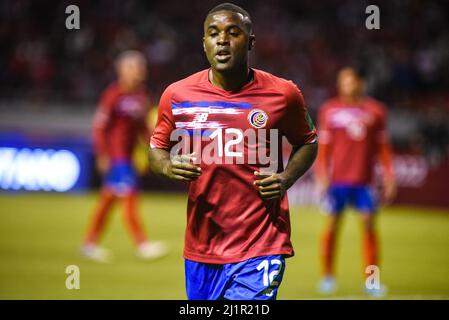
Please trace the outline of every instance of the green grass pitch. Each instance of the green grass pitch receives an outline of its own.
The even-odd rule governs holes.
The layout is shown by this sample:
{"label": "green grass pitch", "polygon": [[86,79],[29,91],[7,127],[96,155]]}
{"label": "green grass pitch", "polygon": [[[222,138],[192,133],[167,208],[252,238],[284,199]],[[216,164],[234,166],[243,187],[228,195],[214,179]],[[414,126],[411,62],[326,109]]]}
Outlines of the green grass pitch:
{"label": "green grass pitch", "polygon": [[[135,257],[131,241],[121,220],[120,203],[112,214],[102,244],[114,251],[115,259],[113,263],[105,265],[83,260],[79,255],[79,247],[90,212],[96,199],[96,194],[12,194],[2,193],[0,197],[0,299],[185,299],[182,251],[184,237],[186,196],[178,194],[147,194],[142,197],[141,203],[142,215],[151,239],[164,239],[170,244],[171,252],[167,257],[151,262],[142,261]],[[389,290],[388,299],[449,299],[449,212],[425,209],[392,207],[383,209],[379,221],[382,249],[382,262],[381,281],[387,285]],[[315,292],[319,274],[318,239],[325,218],[315,207],[295,207],[291,209],[292,229],[292,239],[296,253],[294,257],[287,260],[286,272],[278,295],[278,299],[312,299],[323,298]],[[331,298],[344,299],[364,299],[361,256],[360,227],[357,214],[350,211],[345,215],[342,232],[339,242],[339,254],[337,262],[338,292]],[[77,265],[80,269],[80,290],[68,290],[65,285],[66,275],[65,270],[68,265]]]}

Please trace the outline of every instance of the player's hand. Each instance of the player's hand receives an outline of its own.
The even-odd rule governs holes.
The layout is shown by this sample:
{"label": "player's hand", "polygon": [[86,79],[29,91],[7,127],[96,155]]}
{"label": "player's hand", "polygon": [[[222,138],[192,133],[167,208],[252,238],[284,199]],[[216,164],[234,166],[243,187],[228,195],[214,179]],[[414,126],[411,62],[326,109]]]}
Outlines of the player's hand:
{"label": "player's hand", "polygon": [[388,204],[391,203],[396,196],[397,192],[397,185],[395,181],[396,180],[390,179],[384,181],[383,190],[383,196],[384,202]]}
{"label": "player's hand", "polygon": [[259,193],[264,200],[274,199],[281,198],[285,193],[289,187],[287,179],[281,174],[265,173],[261,173],[255,170],[254,174],[256,179],[254,183],[257,187],[258,185]]}
{"label": "player's hand", "polygon": [[195,153],[193,153],[186,155],[177,155],[167,162],[167,163],[163,170],[164,174],[169,178],[174,180],[185,181],[192,181],[197,179],[201,174],[201,169],[198,165],[194,165],[192,162],[196,160]]}
{"label": "player's hand", "polygon": [[329,179],[326,177],[317,177],[316,180],[316,185],[317,191],[319,195],[323,195],[327,193],[328,189],[329,189],[330,183]]}
{"label": "player's hand", "polygon": [[96,159],[96,164],[97,168],[101,174],[103,174],[107,173],[110,167],[110,160],[108,156],[103,155],[99,155]]}

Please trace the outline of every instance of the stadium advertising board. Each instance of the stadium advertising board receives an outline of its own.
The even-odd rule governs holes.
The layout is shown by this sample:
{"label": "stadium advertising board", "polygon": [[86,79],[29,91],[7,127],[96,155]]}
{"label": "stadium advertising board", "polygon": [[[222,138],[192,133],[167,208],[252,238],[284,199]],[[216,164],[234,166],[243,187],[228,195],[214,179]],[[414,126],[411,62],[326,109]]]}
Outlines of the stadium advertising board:
{"label": "stadium advertising board", "polygon": [[16,133],[4,133],[0,135],[0,189],[12,191],[50,191],[57,192],[80,191],[87,188],[90,184],[91,168],[91,149],[87,142],[79,139],[72,139],[52,137],[40,137],[38,138]]}

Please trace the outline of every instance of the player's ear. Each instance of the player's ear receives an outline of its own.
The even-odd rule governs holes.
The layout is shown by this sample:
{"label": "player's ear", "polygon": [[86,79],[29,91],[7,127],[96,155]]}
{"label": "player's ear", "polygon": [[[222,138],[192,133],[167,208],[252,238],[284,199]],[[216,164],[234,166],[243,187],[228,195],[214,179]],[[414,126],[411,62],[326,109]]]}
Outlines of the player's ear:
{"label": "player's ear", "polygon": [[206,52],[205,43],[205,37],[203,37],[203,51]]}
{"label": "player's ear", "polygon": [[255,44],[255,37],[254,35],[250,35],[249,40],[248,50],[251,51]]}

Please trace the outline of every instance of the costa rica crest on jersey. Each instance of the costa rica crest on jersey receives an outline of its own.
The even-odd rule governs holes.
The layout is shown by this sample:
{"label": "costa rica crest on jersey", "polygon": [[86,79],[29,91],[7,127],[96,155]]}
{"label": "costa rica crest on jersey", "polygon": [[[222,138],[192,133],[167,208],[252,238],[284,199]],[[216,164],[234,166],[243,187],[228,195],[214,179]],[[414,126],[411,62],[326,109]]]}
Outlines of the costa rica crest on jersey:
{"label": "costa rica crest on jersey", "polygon": [[248,116],[248,120],[251,126],[257,129],[260,129],[265,127],[268,121],[268,115],[262,110],[258,109],[254,109],[249,112]]}

